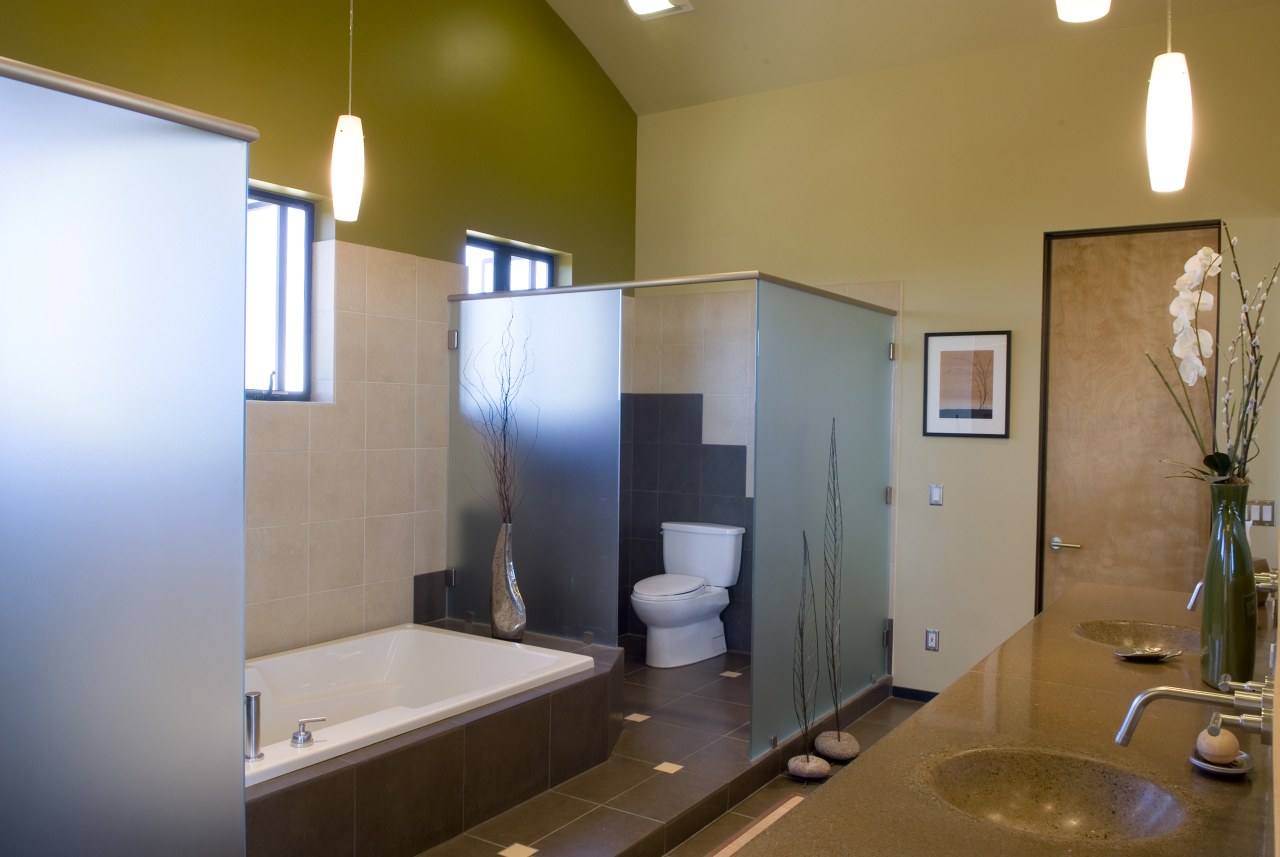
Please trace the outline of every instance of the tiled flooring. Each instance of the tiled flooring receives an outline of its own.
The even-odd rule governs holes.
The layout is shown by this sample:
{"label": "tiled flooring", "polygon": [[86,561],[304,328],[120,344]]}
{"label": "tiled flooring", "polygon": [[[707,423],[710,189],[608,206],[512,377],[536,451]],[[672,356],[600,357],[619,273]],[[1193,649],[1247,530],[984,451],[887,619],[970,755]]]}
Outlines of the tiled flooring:
{"label": "tiled flooring", "polygon": [[[667,853],[680,857],[703,857],[789,796],[809,794],[821,785],[806,784],[747,761],[750,668],[748,655],[733,653],[677,669],[652,669],[628,659],[624,687],[624,720],[622,733],[608,761],[426,852],[418,857],[525,857],[534,853],[548,857],[655,857]],[[848,727],[865,750],[917,709],[921,704],[890,698]]]}

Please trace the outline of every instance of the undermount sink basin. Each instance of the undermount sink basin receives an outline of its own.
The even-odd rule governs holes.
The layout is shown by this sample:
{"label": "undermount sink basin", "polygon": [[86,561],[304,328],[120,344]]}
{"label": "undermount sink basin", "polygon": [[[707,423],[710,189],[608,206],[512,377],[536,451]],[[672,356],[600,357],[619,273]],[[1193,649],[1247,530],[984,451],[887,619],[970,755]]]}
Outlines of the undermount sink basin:
{"label": "undermount sink basin", "polygon": [[964,812],[997,825],[1037,835],[1068,840],[1133,840],[1160,836],[1177,828],[1185,818],[1183,808],[1175,797],[1149,780],[1109,764],[1084,757],[1027,749],[990,748],[966,751],[943,760],[932,772],[934,789],[943,799]]}
{"label": "undermount sink basin", "polygon": [[1199,630],[1189,627],[1136,621],[1107,619],[1088,621],[1078,624],[1075,629],[1076,633],[1090,640],[1108,645],[1114,648],[1142,649],[1152,647],[1189,652],[1199,652],[1201,646]]}

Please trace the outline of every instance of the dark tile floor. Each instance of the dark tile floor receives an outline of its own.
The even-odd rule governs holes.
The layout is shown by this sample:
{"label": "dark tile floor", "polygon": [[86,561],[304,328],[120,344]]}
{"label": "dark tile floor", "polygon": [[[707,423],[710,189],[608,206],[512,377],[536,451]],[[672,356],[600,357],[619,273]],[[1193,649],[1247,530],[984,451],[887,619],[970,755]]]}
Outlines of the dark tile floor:
{"label": "dark tile floor", "polygon": [[[681,857],[700,857],[712,851],[790,795],[810,793],[821,786],[803,783],[747,760],[747,729],[749,718],[749,655],[731,653],[679,669],[652,669],[629,657],[625,674],[623,731],[608,761],[424,853],[420,857],[525,857],[534,853],[548,857],[657,857],[667,853]],[[848,727],[865,750],[920,707],[920,703],[889,698]]]}

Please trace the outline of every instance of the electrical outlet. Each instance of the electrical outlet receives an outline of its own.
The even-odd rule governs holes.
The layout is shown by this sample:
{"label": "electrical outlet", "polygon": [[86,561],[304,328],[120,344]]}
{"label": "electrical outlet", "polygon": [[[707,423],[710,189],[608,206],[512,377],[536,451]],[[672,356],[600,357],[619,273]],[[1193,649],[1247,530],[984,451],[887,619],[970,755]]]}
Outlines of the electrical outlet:
{"label": "electrical outlet", "polygon": [[925,647],[926,651],[939,651],[940,643],[940,631],[937,629],[926,629],[925,638]]}

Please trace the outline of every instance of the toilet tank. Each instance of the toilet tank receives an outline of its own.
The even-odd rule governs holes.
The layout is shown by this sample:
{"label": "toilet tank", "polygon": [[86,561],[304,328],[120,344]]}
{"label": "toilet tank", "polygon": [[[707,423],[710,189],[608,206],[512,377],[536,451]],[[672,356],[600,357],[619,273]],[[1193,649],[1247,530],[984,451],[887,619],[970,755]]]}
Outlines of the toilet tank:
{"label": "toilet tank", "polygon": [[741,562],[742,537],[745,532],[744,527],[700,522],[664,522],[661,526],[663,537],[663,560],[665,573],[690,575],[703,578],[712,586],[727,587],[737,583]]}

